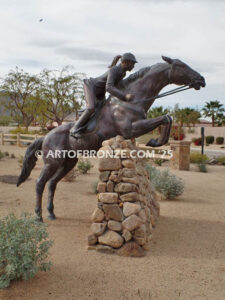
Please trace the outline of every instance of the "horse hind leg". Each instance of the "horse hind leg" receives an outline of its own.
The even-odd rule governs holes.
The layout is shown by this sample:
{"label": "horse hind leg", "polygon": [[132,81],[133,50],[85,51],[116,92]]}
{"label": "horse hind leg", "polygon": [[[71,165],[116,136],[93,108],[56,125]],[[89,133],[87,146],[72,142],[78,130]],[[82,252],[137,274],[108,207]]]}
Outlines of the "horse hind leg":
{"label": "horse hind leg", "polygon": [[48,186],[48,201],[47,208],[49,213],[48,218],[48,219],[53,220],[57,219],[54,213],[54,203],[53,205],[54,196],[57,184],[67,173],[73,169],[76,164],[78,160],[77,158],[75,159],[71,160],[65,160],[65,161],[64,165],[60,167],[49,181]]}
{"label": "horse hind leg", "polygon": [[56,170],[52,165],[48,164],[46,164],[42,170],[40,175],[36,183],[36,203],[35,212],[37,216],[37,220],[43,222],[42,213],[42,199],[43,193],[46,183],[52,176]]}

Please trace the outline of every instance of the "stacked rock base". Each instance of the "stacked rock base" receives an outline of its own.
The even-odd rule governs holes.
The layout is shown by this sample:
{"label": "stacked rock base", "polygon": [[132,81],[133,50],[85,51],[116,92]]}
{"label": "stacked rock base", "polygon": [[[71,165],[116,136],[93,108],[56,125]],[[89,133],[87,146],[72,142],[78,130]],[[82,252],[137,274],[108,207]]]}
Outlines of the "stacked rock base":
{"label": "stacked rock base", "polygon": [[92,233],[88,236],[88,249],[94,249],[109,252],[117,252],[118,254],[130,256],[142,256],[146,252],[143,250],[148,250],[153,228],[159,216],[160,207],[156,199],[156,195],[149,179],[149,175],[145,167],[145,159],[137,156],[138,148],[129,140],[125,140],[122,136],[118,136],[109,140],[103,142],[102,147],[99,151],[99,166],[99,181],[98,186],[97,205],[91,217],[92,221],[91,230]]}

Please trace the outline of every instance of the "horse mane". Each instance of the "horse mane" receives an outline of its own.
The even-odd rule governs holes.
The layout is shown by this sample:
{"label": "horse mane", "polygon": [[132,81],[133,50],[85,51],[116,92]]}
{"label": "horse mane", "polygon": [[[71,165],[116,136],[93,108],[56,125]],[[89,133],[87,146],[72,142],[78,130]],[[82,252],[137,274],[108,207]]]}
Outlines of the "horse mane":
{"label": "horse mane", "polygon": [[142,68],[136,72],[132,74],[123,80],[121,82],[119,85],[119,89],[124,90],[126,90],[126,92],[130,91],[132,89],[136,89],[139,84],[141,84],[144,79],[148,76],[160,71],[167,66],[168,66],[168,64],[162,63],[157,63],[157,64],[150,66]]}

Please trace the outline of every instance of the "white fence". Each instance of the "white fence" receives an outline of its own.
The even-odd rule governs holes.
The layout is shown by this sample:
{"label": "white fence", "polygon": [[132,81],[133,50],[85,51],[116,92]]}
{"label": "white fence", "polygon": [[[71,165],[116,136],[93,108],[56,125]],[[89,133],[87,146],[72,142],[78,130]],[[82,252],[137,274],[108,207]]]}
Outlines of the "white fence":
{"label": "white fence", "polygon": [[35,140],[40,137],[42,136],[37,134],[33,135],[27,134],[21,134],[19,133],[15,134],[5,133],[1,133],[0,135],[1,145],[3,145],[8,142],[8,143],[13,144],[17,144],[15,145],[20,146],[30,144]]}

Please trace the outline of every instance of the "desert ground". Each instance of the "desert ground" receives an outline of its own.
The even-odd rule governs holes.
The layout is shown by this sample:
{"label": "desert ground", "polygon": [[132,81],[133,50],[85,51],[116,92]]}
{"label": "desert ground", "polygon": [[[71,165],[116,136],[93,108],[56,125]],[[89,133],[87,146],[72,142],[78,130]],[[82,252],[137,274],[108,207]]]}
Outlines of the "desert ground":
{"label": "desert ground", "polygon": [[[185,180],[185,191],[180,197],[172,201],[160,200],[161,214],[160,219],[154,231],[150,249],[145,257],[139,258],[124,257],[87,250],[87,237],[90,231],[91,222],[90,217],[96,205],[96,196],[93,192],[93,184],[98,178],[97,160],[91,159],[94,166],[88,174],[78,176],[74,182],[59,182],[55,197],[55,211],[57,218],[54,222],[47,219],[46,202],[47,193],[45,192],[43,199],[43,213],[44,221],[48,226],[50,237],[54,242],[50,252],[50,259],[53,263],[51,271],[38,273],[34,278],[28,281],[14,281],[9,288],[0,291],[0,299],[25,300],[75,300],[91,299],[96,300],[132,299],[189,300],[225,300],[225,166],[208,166],[209,173],[199,173],[195,165],[191,165],[190,171],[171,171]],[[35,182],[43,165],[40,158],[29,179],[17,189],[15,185],[0,182],[0,218],[14,211],[18,216],[23,211],[33,213],[35,202]],[[3,158],[0,162],[0,175],[18,175],[20,171],[17,159]],[[17,157],[25,152],[25,148],[4,145],[0,147],[0,151],[14,153]]]}

